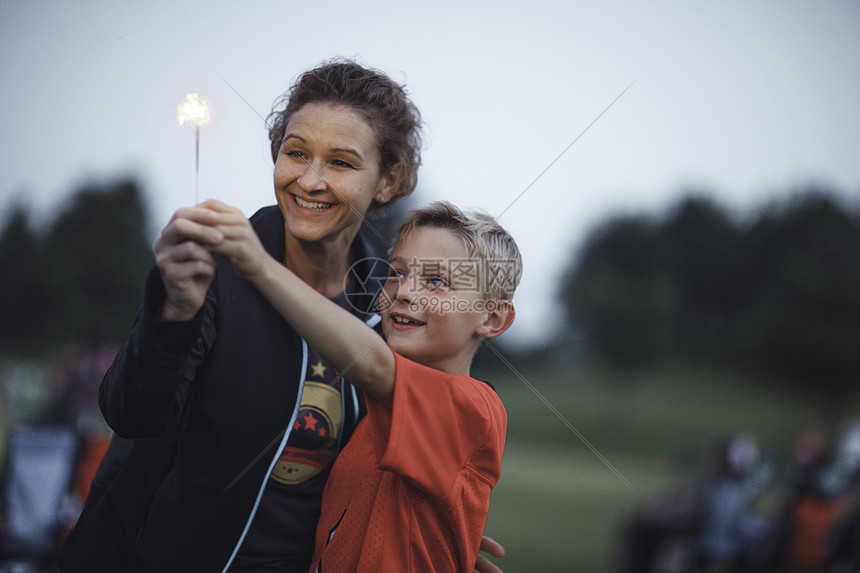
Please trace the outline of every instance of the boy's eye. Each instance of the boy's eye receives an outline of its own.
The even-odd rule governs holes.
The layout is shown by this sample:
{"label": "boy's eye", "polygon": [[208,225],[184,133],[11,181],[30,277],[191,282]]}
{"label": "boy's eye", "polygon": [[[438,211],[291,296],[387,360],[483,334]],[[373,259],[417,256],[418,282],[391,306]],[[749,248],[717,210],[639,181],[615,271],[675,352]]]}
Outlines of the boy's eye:
{"label": "boy's eye", "polygon": [[449,286],[447,282],[443,278],[439,277],[431,277],[426,280],[431,286],[436,287],[446,288]]}
{"label": "boy's eye", "polygon": [[399,270],[393,267],[390,267],[389,270],[388,276],[391,278],[402,278],[405,276],[402,271]]}

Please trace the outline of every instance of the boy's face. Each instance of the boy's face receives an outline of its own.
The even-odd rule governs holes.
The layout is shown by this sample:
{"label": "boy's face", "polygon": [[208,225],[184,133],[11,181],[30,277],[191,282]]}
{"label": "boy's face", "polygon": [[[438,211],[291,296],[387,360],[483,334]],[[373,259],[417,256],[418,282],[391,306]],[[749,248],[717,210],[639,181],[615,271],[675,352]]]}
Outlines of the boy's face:
{"label": "boy's face", "polygon": [[468,374],[471,358],[481,339],[476,330],[487,317],[486,304],[479,290],[478,278],[480,270],[478,262],[470,259],[461,240],[450,230],[432,227],[417,227],[397,245],[391,256],[389,276],[381,296],[382,322],[388,344],[400,354],[422,364],[451,373]]}

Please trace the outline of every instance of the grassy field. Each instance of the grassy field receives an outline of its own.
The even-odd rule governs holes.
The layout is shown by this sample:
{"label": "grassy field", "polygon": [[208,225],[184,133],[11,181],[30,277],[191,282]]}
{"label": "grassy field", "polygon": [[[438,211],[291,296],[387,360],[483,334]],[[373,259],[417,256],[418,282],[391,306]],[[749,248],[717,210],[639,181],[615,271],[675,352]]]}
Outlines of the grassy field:
{"label": "grassy field", "polygon": [[860,416],[860,394],[840,401],[835,412],[812,388],[804,393],[725,373],[669,368],[619,379],[604,372],[546,373],[523,369],[518,376],[508,370],[474,375],[493,381],[506,406],[509,418],[507,440],[501,480],[494,490],[486,533],[504,544],[508,555],[497,561],[506,573],[609,573],[619,551],[618,532],[623,520],[639,505],[690,475],[699,465],[707,448],[733,432],[744,431],[756,435],[765,451],[784,463],[800,432],[817,427],[830,436],[840,420],[846,416]]}
{"label": "grassy field", "polygon": [[667,370],[624,380],[611,380],[604,374],[524,376],[532,388],[517,377],[492,377],[508,409],[509,423],[502,478],[494,491],[486,533],[503,543],[508,554],[497,563],[508,573],[539,571],[589,573],[608,572],[618,552],[617,528],[634,507],[693,472],[707,447],[731,433],[741,431],[756,434],[764,450],[782,463],[799,433],[812,427],[831,432],[843,415],[860,415],[860,400],[843,401],[842,412],[829,412],[815,393],[780,390],[725,374]]}

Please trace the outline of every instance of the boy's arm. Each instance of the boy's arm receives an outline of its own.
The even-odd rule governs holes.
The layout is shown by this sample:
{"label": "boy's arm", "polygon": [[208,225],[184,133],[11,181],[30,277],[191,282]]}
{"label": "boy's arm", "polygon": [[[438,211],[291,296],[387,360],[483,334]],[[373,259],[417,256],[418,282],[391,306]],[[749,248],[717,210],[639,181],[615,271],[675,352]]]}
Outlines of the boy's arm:
{"label": "boy's arm", "polygon": [[316,351],[344,377],[384,404],[391,406],[393,398],[395,367],[394,357],[384,340],[371,328],[362,321],[309,286],[265,252],[267,260],[259,274],[247,277],[288,322],[301,334]]}
{"label": "boy's arm", "polygon": [[384,404],[391,406],[393,399],[395,364],[394,356],[382,338],[362,321],[315,290],[266,252],[250,224],[241,212],[216,201],[206,201],[200,209],[199,222],[214,226],[223,237],[213,237],[211,249],[229,259],[237,275],[253,283],[272,305],[326,361],[351,382]]}

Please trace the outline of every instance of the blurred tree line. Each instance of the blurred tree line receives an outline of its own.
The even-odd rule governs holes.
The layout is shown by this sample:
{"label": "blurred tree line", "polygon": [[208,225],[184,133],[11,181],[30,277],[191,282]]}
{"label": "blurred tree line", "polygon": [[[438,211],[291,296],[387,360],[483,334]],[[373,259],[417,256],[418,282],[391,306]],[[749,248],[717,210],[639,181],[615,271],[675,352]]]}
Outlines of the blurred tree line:
{"label": "blurred tree line", "polygon": [[733,218],[723,206],[703,196],[689,195],[660,217],[630,215],[613,217],[589,234],[578,256],[572,261],[559,287],[569,323],[585,338],[588,354],[602,365],[620,369],[640,369],[672,361],[703,365],[727,365],[783,380],[815,386],[836,397],[860,380],[860,216],[823,189],[809,188],[787,200],[774,201],[743,219]]}
{"label": "blurred tree line", "polygon": [[0,233],[0,266],[4,278],[0,282],[0,356],[43,358],[52,356],[70,344],[120,341],[126,338],[136,310],[141,303],[143,281],[153,261],[148,213],[140,187],[134,180],[122,180],[107,184],[89,184],[77,190],[55,219],[37,228],[29,211],[20,204],[9,209]]}
{"label": "blurred tree line", "polygon": [[[688,195],[661,216],[629,215],[611,217],[587,236],[582,248],[571,260],[558,288],[566,316],[566,332],[576,332],[586,344],[584,355],[609,368],[636,370],[675,360],[695,364],[725,364],[839,393],[860,379],[860,215],[823,189],[809,189],[786,200],[774,201],[740,219],[725,208],[705,195]],[[141,298],[144,279],[153,262],[149,216],[140,185],[131,179],[102,185],[91,184],[78,189],[54,220],[35,228],[31,214],[20,204],[8,210],[0,235],[0,356],[47,358],[70,344],[125,340]],[[397,211],[370,222],[379,233],[364,231],[383,250],[409,205],[404,202]],[[549,348],[528,350],[530,357],[570,356],[569,349]],[[519,363],[515,348],[504,351]],[[485,362],[495,360],[485,352]]]}

